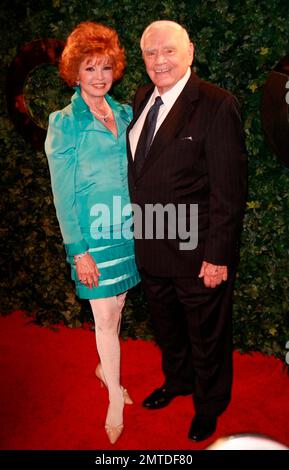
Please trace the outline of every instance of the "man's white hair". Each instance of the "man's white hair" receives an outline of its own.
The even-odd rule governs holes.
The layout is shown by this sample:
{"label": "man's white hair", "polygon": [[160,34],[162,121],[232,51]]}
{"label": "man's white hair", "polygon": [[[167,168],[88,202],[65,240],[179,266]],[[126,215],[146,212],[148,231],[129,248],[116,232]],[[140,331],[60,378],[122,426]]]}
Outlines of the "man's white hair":
{"label": "man's white hair", "polygon": [[148,24],[147,28],[144,31],[141,38],[140,42],[140,46],[142,51],[144,50],[144,44],[145,36],[153,29],[166,29],[170,28],[180,32],[182,32],[184,41],[188,43],[189,44],[190,43],[190,39],[187,31],[184,27],[177,23],[173,21],[165,20],[160,20],[152,22],[149,26]]}

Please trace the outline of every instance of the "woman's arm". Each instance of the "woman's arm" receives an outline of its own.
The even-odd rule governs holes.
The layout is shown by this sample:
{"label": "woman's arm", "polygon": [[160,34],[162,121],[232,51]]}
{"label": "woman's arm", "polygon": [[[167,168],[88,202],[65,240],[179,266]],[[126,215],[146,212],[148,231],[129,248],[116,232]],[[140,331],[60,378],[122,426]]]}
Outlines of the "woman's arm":
{"label": "woman's arm", "polygon": [[50,115],[49,124],[45,145],[45,149],[49,165],[54,203],[63,239],[68,255],[73,256],[84,252],[88,250],[88,245],[82,236],[76,211],[75,204],[75,182],[76,160],[76,135],[73,116],[64,110],[55,112]]}
{"label": "woman's arm", "polygon": [[[50,114],[48,131],[45,143],[45,150],[48,158],[54,202],[57,216],[66,249],[68,255],[75,257],[76,268],[78,277],[81,282],[91,288],[98,285],[98,279],[100,273],[95,262],[89,253],[86,253],[89,247],[83,238],[81,232],[75,207],[75,182],[76,160],[76,136],[73,118],[63,110]],[[82,254],[82,256],[75,256]]]}

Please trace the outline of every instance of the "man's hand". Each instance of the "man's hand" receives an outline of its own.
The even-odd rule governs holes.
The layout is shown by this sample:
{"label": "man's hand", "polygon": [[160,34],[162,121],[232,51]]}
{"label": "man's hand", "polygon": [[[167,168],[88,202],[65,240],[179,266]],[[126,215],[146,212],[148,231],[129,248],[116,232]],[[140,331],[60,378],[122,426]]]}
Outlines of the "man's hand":
{"label": "man's hand", "polygon": [[206,287],[214,288],[222,283],[222,282],[227,280],[228,275],[228,271],[227,266],[220,266],[209,263],[205,261],[202,264],[201,269],[199,274],[199,278],[203,278],[204,283]]}
{"label": "man's hand", "polygon": [[98,279],[100,275],[100,273],[94,260],[91,255],[88,253],[76,262],[76,266],[77,274],[79,279],[82,283],[90,288],[94,286],[98,287]]}

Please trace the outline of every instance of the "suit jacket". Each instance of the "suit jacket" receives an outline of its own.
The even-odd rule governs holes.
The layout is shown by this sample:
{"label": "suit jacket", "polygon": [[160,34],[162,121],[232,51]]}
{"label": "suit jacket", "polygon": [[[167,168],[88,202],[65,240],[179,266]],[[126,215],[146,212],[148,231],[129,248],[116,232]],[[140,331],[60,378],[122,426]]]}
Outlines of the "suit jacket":
{"label": "suit jacket", "polygon": [[[190,277],[198,274],[203,260],[214,264],[231,266],[237,262],[238,244],[245,205],[247,176],[246,171],[246,157],[243,132],[238,103],[234,96],[222,89],[199,78],[192,72],[191,76],[166,118],[158,130],[151,146],[140,175],[136,175],[128,138],[128,174],[130,195],[133,203],[139,205],[144,213],[146,204],[185,204],[187,224],[191,224],[189,204],[198,204],[198,234],[198,243],[196,249],[180,250],[180,237],[160,239],[136,238],[135,242],[137,263],[139,267],[156,276]],[[135,97],[133,108],[134,117],[128,128],[128,133],[139,117],[154,89],[154,85],[150,84],[138,90]],[[144,215],[141,223],[145,223]],[[169,230],[165,221],[165,229]],[[137,232],[141,227],[135,227]],[[139,224],[139,217],[135,222]]]}

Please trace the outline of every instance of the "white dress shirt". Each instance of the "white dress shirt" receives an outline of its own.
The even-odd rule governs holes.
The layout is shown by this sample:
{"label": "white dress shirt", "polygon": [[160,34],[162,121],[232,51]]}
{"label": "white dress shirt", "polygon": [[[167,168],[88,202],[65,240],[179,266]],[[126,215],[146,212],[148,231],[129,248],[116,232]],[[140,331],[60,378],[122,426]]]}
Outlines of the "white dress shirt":
{"label": "white dress shirt", "polygon": [[159,109],[154,136],[167,116],[172,107],[182,91],[186,84],[191,74],[191,70],[189,66],[185,74],[171,89],[164,93],[165,94],[160,95],[156,86],[146,106],[131,130],[130,129],[129,136],[130,146],[133,159],[134,157],[138,141],[146,118],[148,112],[151,107],[154,103],[157,96],[161,96],[163,103]]}

